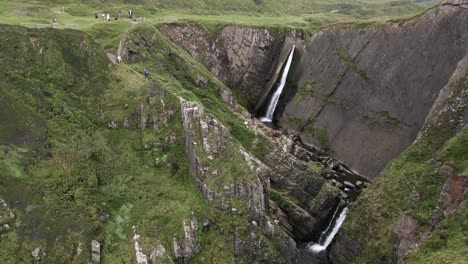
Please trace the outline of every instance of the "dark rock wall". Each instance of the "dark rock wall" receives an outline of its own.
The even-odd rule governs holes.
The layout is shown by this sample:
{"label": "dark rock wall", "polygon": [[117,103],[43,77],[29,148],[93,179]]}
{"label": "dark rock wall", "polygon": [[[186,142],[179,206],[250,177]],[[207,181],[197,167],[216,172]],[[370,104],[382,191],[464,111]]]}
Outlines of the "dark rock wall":
{"label": "dark rock wall", "polygon": [[[354,169],[371,178],[377,175],[387,163],[412,143],[424,122],[427,114],[442,88],[447,82],[454,71],[457,64],[467,52],[468,18],[468,10],[460,6],[443,5],[433,9],[421,16],[401,23],[394,23],[383,26],[369,26],[361,28],[354,26],[327,29],[315,35],[312,40],[304,45],[300,65],[295,73],[296,78],[299,82],[299,90],[294,99],[289,102],[280,120],[281,126],[301,131],[301,138],[308,143],[327,145],[337,158],[345,162]],[[326,142],[321,142],[314,137],[310,130],[304,128],[305,124],[326,129],[328,135]]]}
{"label": "dark rock wall", "polygon": [[[244,105],[252,111],[260,111],[280,73],[284,60],[294,43],[297,47],[296,65],[288,78],[296,83],[289,83],[287,89],[297,89],[296,94],[285,96],[280,100],[281,110],[277,115],[280,126],[294,130],[300,134],[304,142],[330,149],[335,156],[360,173],[372,178],[378,174],[387,163],[413,142],[439,93],[467,51],[468,17],[466,3],[448,2],[430,10],[425,14],[407,21],[367,26],[349,25],[322,30],[308,41],[289,33],[277,38],[267,30],[228,26],[221,30],[216,37],[211,37],[197,25],[163,25],[161,31],[167,38],[185,48],[192,56],[200,61],[220,80],[233,89]],[[318,128],[327,134],[319,140],[316,133]]]}
{"label": "dark rock wall", "polygon": [[273,66],[277,64],[279,57],[276,55],[281,52],[282,44],[282,40],[275,38],[267,29],[256,29],[233,26],[228,26],[223,28],[216,37],[211,37],[209,33],[196,24],[190,24],[176,25],[173,24],[161,26],[160,30],[162,34],[172,42],[181,46],[189,52],[193,57],[199,61],[215,76],[229,87],[234,88],[233,90],[242,103],[250,110],[254,111],[257,104],[268,91],[270,81],[276,70]]}
{"label": "dark rock wall", "polygon": [[[416,144],[422,140],[426,140],[429,138],[434,141],[440,140],[442,134],[446,134],[450,137],[458,133],[462,128],[468,124],[468,54],[456,65],[456,69],[445,86],[441,90],[427,117],[424,125],[418,135],[415,141]],[[431,225],[435,227],[445,216],[451,213],[459,207],[463,200],[466,194],[466,178],[460,175],[453,175],[453,168],[443,165],[439,168],[438,173],[448,178],[442,189],[439,205],[435,208],[431,221]],[[395,220],[396,227],[394,232],[392,244],[393,248],[392,254],[381,261],[381,263],[395,263],[405,257],[426,239],[430,235],[424,233],[419,235],[418,224],[407,216],[403,215],[399,219]],[[359,256],[363,249],[361,245],[363,239],[350,236],[346,226],[341,229],[330,249],[330,258],[333,263],[349,263],[358,256]],[[350,217],[345,221],[350,222],[354,220],[351,213]],[[366,203],[361,201],[360,208],[365,208]],[[364,237],[369,234],[360,234]],[[372,187],[368,190],[372,191]]]}

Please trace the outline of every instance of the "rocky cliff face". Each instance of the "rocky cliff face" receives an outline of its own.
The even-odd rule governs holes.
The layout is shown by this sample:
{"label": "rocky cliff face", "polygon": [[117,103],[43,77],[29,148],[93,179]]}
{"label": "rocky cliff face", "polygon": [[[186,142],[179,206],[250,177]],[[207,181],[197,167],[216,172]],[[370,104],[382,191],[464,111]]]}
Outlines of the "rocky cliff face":
{"label": "rocky cliff face", "polygon": [[[294,76],[299,87],[294,99],[288,103],[280,119],[281,126],[295,129],[300,132],[303,139],[307,142],[329,147],[337,158],[344,161],[356,170],[371,178],[377,175],[387,163],[412,143],[424,123],[427,114],[441,90],[454,72],[457,64],[467,53],[468,45],[466,38],[468,31],[468,10],[455,3],[439,6],[418,17],[403,22],[391,23],[381,26],[368,26],[364,27],[346,26],[327,29],[318,33],[313,39],[303,45],[300,61]],[[324,136],[318,136],[317,130],[325,131]]]}
{"label": "rocky cliff face", "polygon": [[[403,21],[389,22],[382,25],[345,25],[324,29],[308,40],[289,34],[270,39],[264,30],[268,52],[259,54],[258,38],[244,32],[256,32],[246,28],[226,27],[214,38],[199,42],[207,34],[193,25],[165,26],[162,30],[171,41],[181,45],[221,80],[229,86],[252,94],[247,104],[255,111],[261,108],[279,74],[287,52],[295,43],[297,50],[285,94],[280,101],[276,117],[281,127],[293,130],[305,143],[319,146],[330,151],[335,157],[371,179],[378,175],[385,165],[413,143],[413,149],[432,141],[430,149],[439,150],[446,140],[461,130],[468,117],[466,110],[466,95],[468,16],[468,1],[443,1],[440,5],[419,16]],[[326,178],[342,180],[331,182],[341,189],[343,182],[340,173],[353,170],[338,166],[324,157],[317,157],[284,139],[281,144],[284,149],[271,152],[263,162],[277,173],[271,174],[271,207],[279,225],[292,237],[298,241],[313,237],[321,218],[329,216],[327,212],[336,207],[347,194],[334,193],[322,179],[313,177],[304,180],[307,170],[300,161],[317,161],[333,170],[332,174],[321,173]],[[392,210],[385,220],[391,230],[391,252],[380,255],[379,261],[392,263],[404,260],[432,234],[412,215]],[[377,196],[378,191],[371,191],[350,213],[350,223],[338,236],[330,251],[331,261],[338,263],[347,263],[364,254],[378,255],[377,251],[358,242],[360,236],[371,233],[356,234],[356,226],[365,226],[365,218],[356,216],[357,212],[365,211],[388,197]],[[440,197],[460,201],[454,193],[464,193],[463,189],[445,187]],[[236,73],[249,62],[259,75],[249,75],[244,79]],[[464,186],[463,178],[450,178],[444,186]],[[449,215],[445,208],[442,213],[434,211],[432,218],[440,222],[440,215]],[[258,78],[258,86],[248,86],[253,78]],[[419,183],[415,183],[413,197],[418,196]],[[223,67],[236,74],[228,76],[222,71]],[[442,188],[443,183],[432,183],[431,188]],[[267,72],[264,60],[274,64]],[[391,199],[402,199],[398,191]],[[257,51],[252,53],[240,52],[246,49]],[[223,49],[230,48],[232,53]]]}
{"label": "rocky cliff face", "polygon": [[[415,141],[409,148],[409,153],[417,153],[420,158],[412,162],[408,153],[396,161],[399,165],[390,164],[377,179],[377,186],[373,186],[359,198],[357,206],[351,212],[349,218],[337,238],[330,251],[330,258],[335,263],[348,263],[357,257],[365,255],[374,260],[378,257],[380,263],[398,263],[406,260],[419,247],[425,247],[425,242],[429,240],[433,243],[447,239],[458,239],[446,235],[447,229],[454,228],[446,224],[443,227],[443,221],[451,215],[457,213],[462,215],[466,207],[466,176],[463,172],[466,165],[457,159],[466,159],[466,151],[452,153],[446,150],[454,147],[450,144],[459,144],[465,150],[464,141],[466,144],[468,117],[468,56],[460,60],[447,83],[440,91]],[[390,226],[389,232],[383,230],[378,233],[387,239],[386,249],[376,249],[377,239],[375,233],[375,221],[381,217],[381,213],[368,213],[366,217],[361,215],[364,211],[368,212],[370,207],[379,206],[385,207],[385,201],[394,204],[406,203],[405,208],[391,209],[385,217],[386,221],[380,220],[382,225]],[[405,170],[419,166],[421,163],[430,164],[426,172],[420,171],[429,182],[423,183],[413,180]],[[382,189],[393,188],[401,188],[410,181],[414,182],[399,194],[383,193],[378,194]],[[418,213],[416,208],[424,201],[428,202],[424,217],[415,217]],[[355,227],[366,223],[373,226],[362,230],[356,233]],[[446,141],[451,137],[458,133],[457,138],[462,142]],[[429,194],[423,188],[434,188],[433,192]],[[400,181],[397,175],[404,175],[404,182]],[[434,256],[438,260],[444,253]],[[361,239],[367,236],[373,236],[367,240]],[[426,256],[433,252],[426,251]],[[458,161],[448,161],[454,158]]]}
{"label": "rocky cliff face", "polygon": [[234,26],[228,26],[223,28],[216,37],[212,37],[204,30],[195,24],[190,24],[186,25],[163,25],[160,29],[162,34],[170,40],[188,50],[193,57],[202,63],[214,75],[221,81],[234,90],[248,107],[253,110],[257,103],[267,91],[269,82],[275,73],[274,66],[278,60],[276,54],[280,52],[282,41],[265,29],[259,29],[245,28]]}
{"label": "rocky cliff face", "polygon": [[170,40],[181,45],[230,88],[241,90],[248,105],[253,112],[261,108],[280,72],[283,61],[292,44],[297,46],[296,57],[286,90],[280,102],[276,116],[281,127],[295,130],[305,142],[330,149],[337,158],[371,179],[380,172],[388,161],[395,157],[414,141],[440,91],[454,71],[457,63],[466,55],[467,16],[466,3],[462,1],[446,1],[439,6],[422,15],[406,21],[388,23],[382,26],[374,25],[365,26],[345,25],[326,29],[319,32],[308,41],[291,32],[275,38],[266,30],[227,26],[213,39],[196,25],[163,26],[162,31]]}
{"label": "rocky cliff face", "polygon": [[[272,171],[258,160],[241,148],[235,144],[227,129],[215,119],[206,116],[202,106],[181,99],[182,112],[186,139],[186,151],[189,162],[191,173],[196,176],[196,182],[200,191],[208,202],[224,210],[238,209],[232,207],[230,200],[233,198],[247,198],[250,209],[257,222],[262,222],[268,205],[268,199],[269,179]],[[230,182],[226,182],[226,171],[220,171],[220,169],[209,165],[213,162],[223,162],[230,171],[230,175],[235,173],[234,169],[239,166],[238,174],[231,177]],[[236,160],[238,163],[231,163]]]}

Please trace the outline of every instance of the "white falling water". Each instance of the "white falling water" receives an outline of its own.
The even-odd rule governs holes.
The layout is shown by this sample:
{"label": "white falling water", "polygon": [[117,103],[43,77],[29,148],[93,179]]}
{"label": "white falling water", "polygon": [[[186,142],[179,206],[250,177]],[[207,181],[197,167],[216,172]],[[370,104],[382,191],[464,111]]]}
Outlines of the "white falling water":
{"label": "white falling water", "polygon": [[277,89],[273,95],[268,106],[266,114],[263,118],[259,119],[263,122],[272,122],[273,116],[278,102],[283,90],[286,83],[287,78],[292,61],[295,48],[295,45],[293,45],[283,72],[280,81],[280,83]]}
{"label": "white falling water", "polygon": [[[314,252],[320,252],[326,250],[327,248],[333,240],[335,236],[338,232],[340,228],[346,217],[347,213],[349,209],[347,207],[343,209],[338,218],[335,222],[332,230],[329,234],[323,241],[322,236],[325,235],[330,226],[323,233],[322,231],[322,235],[319,240],[319,243],[314,244],[308,246],[309,250],[310,250]],[[332,224],[334,219],[332,219]]]}

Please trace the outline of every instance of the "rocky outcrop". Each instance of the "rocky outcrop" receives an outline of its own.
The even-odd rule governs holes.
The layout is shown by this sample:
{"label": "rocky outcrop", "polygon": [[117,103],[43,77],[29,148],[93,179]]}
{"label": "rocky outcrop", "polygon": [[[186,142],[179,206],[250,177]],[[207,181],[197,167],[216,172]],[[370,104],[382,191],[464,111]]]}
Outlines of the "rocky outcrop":
{"label": "rocky outcrop", "polygon": [[198,244],[198,235],[197,237],[198,224],[197,220],[193,215],[191,219],[187,219],[183,221],[184,237],[179,243],[175,237],[173,239],[173,248],[175,257],[179,263],[187,263],[195,254],[199,252],[200,248]]}
{"label": "rocky outcrop", "polygon": [[437,228],[439,223],[446,217],[454,212],[459,208],[466,205],[468,200],[467,198],[468,192],[468,175],[459,175],[457,176],[450,176],[445,183],[442,189],[438,205],[434,211],[433,215],[431,220],[433,228]]}
{"label": "rocky outcrop", "polygon": [[278,59],[275,55],[281,51],[281,41],[278,41],[267,29],[257,29],[234,26],[227,26],[222,29],[216,37],[212,37],[204,30],[199,26],[195,24],[168,24],[160,27],[161,33],[167,38],[173,42],[185,48],[193,57],[199,61],[215,75],[220,81],[224,82],[227,86],[238,90],[243,102],[251,109],[255,109],[256,103],[267,91],[267,85],[274,74],[274,68],[270,65],[275,65]]}
{"label": "rocky outcrop", "polygon": [[[297,45],[298,53],[302,54],[293,78],[299,87],[294,99],[288,103],[280,119],[280,126],[291,128],[301,132],[301,138],[307,142],[330,148],[334,155],[354,169],[371,178],[377,175],[389,161],[395,157],[413,142],[424,123],[426,116],[441,90],[454,72],[457,64],[466,54],[468,44],[465,40],[468,33],[468,10],[460,7],[446,4],[432,9],[425,14],[407,21],[391,23],[381,26],[372,25],[361,28],[352,25],[326,29],[318,33],[308,42],[303,45]],[[317,128],[326,131],[326,138],[318,139],[316,134]]]}
{"label": "rocky outcrop", "polygon": [[[272,213],[279,226],[298,242],[307,242],[317,239],[330,220],[336,208],[354,200],[364,186],[364,178],[348,169],[345,165],[334,159],[317,149],[302,144],[298,138],[293,136],[281,135],[276,141],[278,146],[264,158],[264,163],[277,173],[271,175],[271,182],[272,192],[271,196],[272,204]],[[345,187],[344,181],[348,181],[353,188]]]}
{"label": "rocky outcrop", "polygon": [[[136,263],[141,264],[154,264],[163,262],[164,263],[172,263],[172,257],[167,253],[165,248],[159,240],[152,244],[149,244],[148,239],[142,236],[137,233],[137,226],[132,226],[133,233],[133,237],[135,257]],[[144,251],[144,247],[149,249],[148,251]],[[195,246],[192,250],[196,250]],[[176,254],[176,259],[179,257]],[[180,259],[183,261],[183,258]]]}
{"label": "rocky outcrop", "polygon": [[5,201],[1,197],[0,199],[0,235],[9,231],[14,227],[13,223],[15,222],[15,215],[11,210]]}
{"label": "rocky outcrop", "polygon": [[[355,175],[344,166],[330,157],[326,157],[317,150],[311,151],[299,143],[285,136],[280,136],[278,147],[264,158],[265,164],[247,152],[234,141],[228,130],[218,121],[205,113],[203,107],[195,103],[180,99],[182,117],[186,140],[186,151],[191,173],[195,178],[197,186],[209,204],[233,215],[243,214],[242,208],[236,208],[233,204],[239,199],[248,198],[247,205],[256,224],[264,230],[267,236],[281,241],[283,250],[292,250],[291,246],[296,246],[291,237],[300,242],[309,241],[319,236],[322,230],[326,226],[336,207],[345,202],[340,197],[339,191],[328,183],[325,175],[321,175],[312,170],[308,162],[324,162],[323,167],[330,166],[329,172],[338,174]],[[236,256],[245,255],[249,245],[259,248],[265,247],[258,232],[251,233],[249,238],[242,236],[240,230],[235,229],[233,237],[234,252]],[[230,179],[237,169],[235,168],[225,171],[212,165],[222,162],[225,167],[232,166],[231,161],[236,161],[235,166],[246,172],[241,176]],[[270,197],[269,192],[272,188],[274,193],[271,198],[272,204],[269,204]],[[224,178],[222,185],[216,183],[220,177]],[[176,244],[175,249],[180,248],[180,244]],[[235,181],[227,184],[231,180]]]}
{"label": "rocky outcrop", "polygon": [[407,214],[403,214],[400,218],[396,227],[395,226],[393,243],[396,260],[398,263],[409,255],[418,245],[419,241],[418,232],[420,225],[418,221],[414,218]]}
{"label": "rocky outcrop", "polygon": [[94,240],[92,240],[91,243],[92,261],[92,263],[100,263],[101,259],[101,245],[98,241]]}
{"label": "rocky outcrop", "polygon": [[421,231],[421,224],[413,217],[407,214],[402,214],[394,231],[393,240],[393,256],[392,262],[400,263],[407,257],[430,236],[433,230],[440,229],[440,222],[459,208],[466,205],[468,190],[468,175],[460,175],[456,176],[450,176],[443,186],[440,196],[439,202],[432,215],[431,222],[431,228],[425,231]]}
{"label": "rocky outcrop", "polygon": [[[267,207],[269,182],[269,175],[273,172],[257,159],[252,156],[235,143],[232,137],[224,126],[216,120],[206,115],[203,109],[200,105],[181,99],[181,109],[186,139],[186,151],[189,162],[190,172],[196,176],[196,183],[200,191],[208,202],[224,210],[231,210],[230,199],[246,197],[249,202],[249,208],[257,221],[262,222]],[[239,162],[231,166],[239,167],[244,175],[236,180],[237,175],[233,175],[236,171],[220,171],[219,169],[209,165],[210,162],[223,161],[228,162],[228,159],[233,159]],[[236,181],[230,184],[222,183],[222,185],[216,183],[220,177],[231,178]]]}
{"label": "rocky outcrop", "polygon": [[146,264],[148,263],[148,259],[147,255],[144,254],[142,248],[139,243],[140,235],[139,236],[136,232],[136,228],[135,226],[133,227],[134,235],[133,235],[135,254],[136,262],[139,264]]}

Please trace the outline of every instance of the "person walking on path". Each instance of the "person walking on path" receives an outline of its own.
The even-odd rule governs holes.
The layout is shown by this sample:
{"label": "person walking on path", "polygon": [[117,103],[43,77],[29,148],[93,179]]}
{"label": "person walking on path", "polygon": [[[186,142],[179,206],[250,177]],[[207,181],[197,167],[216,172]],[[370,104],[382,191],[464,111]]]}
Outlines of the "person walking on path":
{"label": "person walking on path", "polygon": [[144,71],[144,75],[146,80],[149,80],[149,72],[146,68]]}
{"label": "person walking on path", "polygon": [[122,61],[121,57],[119,54],[117,57],[117,62],[120,64]]}
{"label": "person walking on path", "polygon": [[52,20],[52,27],[55,28],[56,28],[57,24],[57,20],[58,19],[54,18]]}
{"label": "person walking on path", "polygon": [[95,19],[98,19],[98,13],[96,11],[94,14]]}
{"label": "person walking on path", "polygon": [[130,9],[128,12],[129,19],[132,19],[133,15],[133,11]]}

